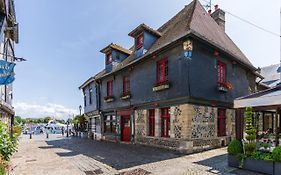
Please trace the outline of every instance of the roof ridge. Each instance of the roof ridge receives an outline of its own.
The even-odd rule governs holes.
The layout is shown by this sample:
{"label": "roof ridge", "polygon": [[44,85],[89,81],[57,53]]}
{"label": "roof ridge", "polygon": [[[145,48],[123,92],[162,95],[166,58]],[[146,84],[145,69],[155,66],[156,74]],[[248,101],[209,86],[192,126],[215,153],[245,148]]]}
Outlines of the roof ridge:
{"label": "roof ridge", "polygon": [[[191,15],[190,19],[189,17],[188,26],[190,30],[190,25],[193,18],[194,13],[196,6],[198,2],[198,0],[194,0],[193,3],[194,3],[193,6],[191,14]],[[200,3],[200,2],[199,1],[199,3]]]}
{"label": "roof ridge", "polygon": [[193,0],[193,2],[189,3],[191,4],[185,5],[186,6],[175,15],[171,18],[165,23],[157,29],[157,31],[162,32],[163,32],[163,31],[171,22],[175,21],[175,19],[179,17],[186,9],[189,9],[192,4],[193,3],[197,1],[198,0]]}
{"label": "roof ridge", "polygon": [[273,64],[262,67],[260,68],[262,69],[271,67],[276,66],[280,66],[280,64],[278,62],[277,64]]}

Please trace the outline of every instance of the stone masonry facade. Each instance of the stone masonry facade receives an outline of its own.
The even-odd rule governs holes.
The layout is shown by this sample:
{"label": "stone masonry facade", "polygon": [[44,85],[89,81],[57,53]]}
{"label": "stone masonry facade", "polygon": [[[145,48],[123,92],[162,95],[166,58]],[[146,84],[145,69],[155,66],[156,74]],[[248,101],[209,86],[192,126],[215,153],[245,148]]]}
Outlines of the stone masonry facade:
{"label": "stone masonry facade", "polygon": [[161,124],[160,109],[156,108],[155,111],[155,136],[148,136],[149,131],[148,114],[148,110],[144,109],[135,111],[135,129],[136,133],[135,138],[135,143],[142,144],[181,151],[187,153],[196,152],[209,149],[214,148],[220,147],[228,144],[231,139],[235,137],[235,110],[231,109],[226,109],[226,135],[221,137],[217,137],[218,123],[218,108],[216,107],[194,105],[192,104],[181,104],[183,105],[171,106],[169,112],[170,116],[170,137],[168,138],[161,137]]}

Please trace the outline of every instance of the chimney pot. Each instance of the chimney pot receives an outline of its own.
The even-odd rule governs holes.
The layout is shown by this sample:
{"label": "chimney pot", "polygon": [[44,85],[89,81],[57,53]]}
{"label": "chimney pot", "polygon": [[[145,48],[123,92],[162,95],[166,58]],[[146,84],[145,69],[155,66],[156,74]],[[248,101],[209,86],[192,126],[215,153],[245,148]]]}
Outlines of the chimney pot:
{"label": "chimney pot", "polygon": [[219,5],[216,5],[214,6],[216,11],[217,10],[219,9]]}
{"label": "chimney pot", "polygon": [[215,9],[216,9],[211,15],[212,17],[216,22],[222,29],[223,30],[225,31],[225,13],[221,8],[220,10],[217,5],[217,8],[215,5]]}

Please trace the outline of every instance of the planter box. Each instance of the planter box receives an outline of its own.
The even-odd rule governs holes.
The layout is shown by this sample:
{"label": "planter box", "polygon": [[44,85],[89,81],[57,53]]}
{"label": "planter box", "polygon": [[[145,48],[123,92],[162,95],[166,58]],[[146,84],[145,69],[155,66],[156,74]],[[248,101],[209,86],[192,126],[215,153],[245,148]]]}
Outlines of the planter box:
{"label": "planter box", "polygon": [[109,97],[105,97],[104,100],[104,102],[109,103],[114,101],[114,97],[110,96]]}
{"label": "planter box", "polygon": [[170,87],[170,85],[167,81],[167,83],[154,86],[153,89],[154,92],[161,91],[167,89],[171,88]]}
{"label": "planter box", "polygon": [[235,156],[228,154],[228,166],[232,167],[239,168],[240,162]]}
{"label": "planter box", "polygon": [[218,90],[222,92],[228,92],[228,89],[227,88],[222,86],[218,86]]}
{"label": "planter box", "polygon": [[120,99],[122,100],[126,100],[131,98],[131,95],[129,94],[125,94],[121,95]]}
{"label": "planter box", "polygon": [[274,168],[273,161],[256,160],[250,159],[251,158],[247,158],[244,160],[243,169],[246,169],[252,171],[268,174],[271,174],[272,175],[273,173]]}
{"label": "planter box", "polygon": [[[242,169],[250,170],[251,171],[256,172],[273,175],[279,175],[281,171],[281,162],[277,162],[260,160],[256,160],[248,158],[246,158],[242,166]],[[240,162],[235,156],[231,155],[228,154],[228,166],[232,167],[239,168]]]}
{"label": "planter box", "polygon": [[274,175],[277,175],[281,173],[281,162],[275,162],[274,165]]}

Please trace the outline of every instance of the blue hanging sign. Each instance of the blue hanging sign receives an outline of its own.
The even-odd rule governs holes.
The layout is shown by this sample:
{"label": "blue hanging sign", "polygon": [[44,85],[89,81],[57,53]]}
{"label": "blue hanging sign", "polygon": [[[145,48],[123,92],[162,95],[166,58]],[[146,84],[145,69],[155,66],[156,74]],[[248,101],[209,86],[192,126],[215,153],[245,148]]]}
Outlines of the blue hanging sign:
{"label": "blue hanging sign", "polygon": [[4,60],[0,60],[0,85],[6,85],[12,83],[15,79],[15,77],[14,68],[16,64],[14,63],[8,62]]}

